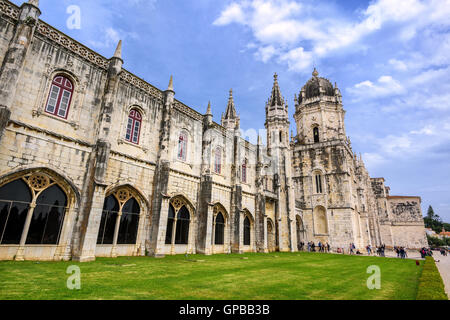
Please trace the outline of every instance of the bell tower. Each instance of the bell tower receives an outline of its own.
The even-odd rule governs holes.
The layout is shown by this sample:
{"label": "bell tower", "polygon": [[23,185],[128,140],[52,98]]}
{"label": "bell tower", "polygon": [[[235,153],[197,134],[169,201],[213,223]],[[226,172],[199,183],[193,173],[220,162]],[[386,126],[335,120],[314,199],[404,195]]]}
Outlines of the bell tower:
{"label": "bell tower", "polygon": [[275,72],[274,77],[274,82],[271,95],[266,104],[266,120],[265,127],[267,131],[267,144],[268,154],[272,155],[273,151],[288,148],[289,146],[289,126],[290,126],[288,110],[288,106],[282,96],[278,82],[278,76]]}
{"label": "bell tower", "polygon": [[342,104],[342,95],[336,84],[333,86],[329,80],[321,77],[315,67],[311,78],[301,90],[298,98],[295,96],[295,113],[294,117],[297,127],[297,139],[300,144],[312,144],[334,140],[346,140],[345,125],[344,126],[345,111]]}

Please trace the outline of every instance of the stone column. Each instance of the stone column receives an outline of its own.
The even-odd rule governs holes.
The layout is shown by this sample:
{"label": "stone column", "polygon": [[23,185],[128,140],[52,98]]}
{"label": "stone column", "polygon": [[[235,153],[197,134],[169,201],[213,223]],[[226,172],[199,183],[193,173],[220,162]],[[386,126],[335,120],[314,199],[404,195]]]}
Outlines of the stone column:
{"label": "stone column", "polygon": [[[153,224],[151,236],[151,241],[150,254],[156,257],[163,257],[164,255],[165,242],[167,227],[168,216],[170,201],[170,197],[166,195],[163,195],[161,201],[161,206],[159,211],[157,215],[157,222],[158,228]],[[173,233],[176,229],[176,222],[174,222],[173,229]],[[174,241],[175,235],[172,236],[172,241]],[[176,220],[176,214],[175,217]]]}
{"label": "stone column", "polygon": [[[211,242],[212,250],[211,249],[213,255],[215,252],[215,237],[216,221],[216,216],[213,216],[212,234],[211,240],[210,244]],[[225,240],[224,243],[225,245]]]}
{"label": "stone column", "polygon": [[267,226],[267,215],[264,215],[263,220],[263,230],[264,234],[263,245],[263,251],[264,253],[268,253],[269,252],[268,247],[268,236],[267,231],[268,233]]}
{"label": "stone column", "polygon": [[[172,227],[171,244],[171,248],[170,253],[171,255],[175,254],[175,246],[177,222],[177,214],[175,214],[175,217],[173,221]],[[167,230],[166,231],[167,233]]]}
{"label": "stone column", "polygon": [[214,213],[214,205],[210,204],[207,205],[206,227],[206,232],[205,243],[204,254],[209,255],[213,254],[212,249],[212,242],[214,241],[215,227],[214,229],[215,224]]}
{"label": "stone column", "polygon": [[117,251],[116,253],[118,237],[119,232],[120,224],[122,213],[122,211],[120,210],[116,218],[115,229],[114,231],[113,242],[111,253],[111,257],[116,258],[117,256]]}
{"label": "stone column", "polygon": [[15,260],[18,261],[24,261],[24,250],[28,233],[32,218],[36,205],[35,200],[33,200],[28,211],[26,219],[22,233],[19,247],[16,254]]}
{"label": "stone column", "polygon": [[95,251],[97,243],[98,235],[101,219],[103,213],[103,209],[106,193],[106,185],[99,185],[95,184],[93,193],[91,199],[87,199],[84,201],[90,201],[91,203],[89,214],[85,222],[81,227],[81,233],[82,237],[80,243],[80,250],[79,254],[74,257],[74,260],[82,262],[87,262],[95,260]]}

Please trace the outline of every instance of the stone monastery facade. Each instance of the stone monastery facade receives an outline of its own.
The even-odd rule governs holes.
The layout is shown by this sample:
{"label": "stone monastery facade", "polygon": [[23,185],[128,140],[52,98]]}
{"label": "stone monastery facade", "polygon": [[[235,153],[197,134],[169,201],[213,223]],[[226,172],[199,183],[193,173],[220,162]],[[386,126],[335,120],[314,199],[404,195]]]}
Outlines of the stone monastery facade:
{"label": "stone monastery facade", "polygon": [[0,259],[30,260],[64,260],[91,261],[100,256],[139,255],[163,256],[168,254],[197,253],[203,254],[284,251],[297,251],[301,241],[328,242],[332,248],[346,247],[353,243],[362,250],[369,244],[418,248],[427,245],[419,198],[391,196],[383,178],[370,178],[362,160],[355,156],[345,130],[342,97],[338,88],[319,76],[317,70],[295,98],[296,135],[289,137],[288,106],[281,94],[276,75],[272,91],[265,107],[266,115],[267,145],[249,143],[241,137],[238,117],[231,92],[220,125],[213,122],[210,104],[205,115],[176,100],[172,78],[166,91],[162,91],[122,68],[121,42],[111,59],[105,58],[40,20],[39,0],[30,0],[19,7],[6,0],[0,1]]}

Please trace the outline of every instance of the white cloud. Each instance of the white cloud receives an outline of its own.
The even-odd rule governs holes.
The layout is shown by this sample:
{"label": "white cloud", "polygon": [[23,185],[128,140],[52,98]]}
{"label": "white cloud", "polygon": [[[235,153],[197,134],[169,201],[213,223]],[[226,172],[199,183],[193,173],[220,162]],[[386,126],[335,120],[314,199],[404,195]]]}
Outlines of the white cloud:
{"label": "white cloud", "polygon": [[255,54],[255,56],[265,63],[275,55],[276,51],[276,49],[272,46],[266,46],[268,47],[263,47],[258,49],[258,50]]}
{"label": "white cloud", "polygon": [[369,80],[364,81],[357,84],[352,87],[347,89],[351,96],[353,96],[354,101],[358,101],[366,99],[380,98],[404,93],[405,91],[404,87],[396,80],[389,76],[381,76],[377,81],[377,83],[374,83]]}
{"label": "white cloud", "polygon": [[232,3],[222,12],[220,17],[213,22],[214,25],[221,26],[229,24],[234,22],[244,24],[245,22],[245,16],[242,8],[239,4],[235,3]]}
{"label": "white cloud", "polygon": [[301,47],[289,51],[281,56],[279,57],[280,61],[285,62],[288,64],[289,70],[294,71],[302,71],[307,69],[312,64],[313,60],[313,56],[311,52],[307,52],[302,48]]}
{"label": "white cloud", "polygon": [[[410,40],[416,36],[418,29],[431,25],[450,26],[450,0],[378,0],[371,3],[362,13],[359,17],[355,17],[353,21],[338,15],[323,14],[324,7],[329,10],[332,5],[315,2],[313,6],[309,1],[275,0],[242,0],[233,2],[227,6],[213,24],[219,26],[224,26],[232,23],[236,23],[250,28],[260,51],[271,46],[275,48],[279,57],[278,61],[288,64],[291,70],[302,72],[310,68],[312,64],[300,63],[297,60],[289,60],[289,56],[295,59],[301,51],[303,55],[312,55],[318,59],[328,57],[338,50],[357,50],[365,47],[357,45],[368,35],[380,30],[387,25],[394,24],[399,25],[398,39],[404,41]],[[391,59],[394,68],[404,71],[407,67],[407,63]],[[309,41],[311,45],[305,46],[304,41]],[[256,54],[258,58],[262,60],[260,55]],[[267,58],[262,61],[267,62]]]}

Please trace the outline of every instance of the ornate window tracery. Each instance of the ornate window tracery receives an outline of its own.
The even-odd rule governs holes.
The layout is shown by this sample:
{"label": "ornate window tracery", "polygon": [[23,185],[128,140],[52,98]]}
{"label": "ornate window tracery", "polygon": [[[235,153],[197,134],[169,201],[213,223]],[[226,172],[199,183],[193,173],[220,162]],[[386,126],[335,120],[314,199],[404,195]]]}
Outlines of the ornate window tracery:
{"label": "ornate window tracery", "polygon": [[[40,244],[55,245],[59,243],[62,228],[68,204],[68,200],[65,191],[51,178],[46,174],[38,172],[27,174],[20,178],[8,183],[0,188],[0,244]],[[26,239],[24,243],[20,243],[22,239]],[[27,217],[29,217],[29,224],[27,224]]]}
{"label": "ornate window tracery", "polygon": [[139,203],[128,188],[123,187],[114,192],[105,199],[104,204],[97,242],[97,244],[136,244],[138,232],[141,210]]}
{"label": "ornate window tracery", "polygon": [[171,200],[169,204],[169,209],[167,225],[166,232],[166,239],[165,243],[174,245],[177,244],[189,244],[189,239],[191,219],[190,205],[181,197],[176,197]]}

